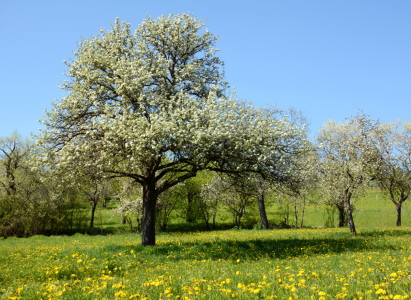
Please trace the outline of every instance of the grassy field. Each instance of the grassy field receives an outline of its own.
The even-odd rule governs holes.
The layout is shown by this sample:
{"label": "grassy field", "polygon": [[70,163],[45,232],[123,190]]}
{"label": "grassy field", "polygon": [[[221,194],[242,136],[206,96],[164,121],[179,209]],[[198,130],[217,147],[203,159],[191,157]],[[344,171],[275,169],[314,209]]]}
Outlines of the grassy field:
{"label": "grassy field", "polygon": [[38,236],[25,239],[10,238],[0,241],[0,299],[247,299],[406,299],[411,297],[411,241],[410,237],[411,228],[361,229],[359,236],[350,236],[346,229],[314,229],[262,230],[235,230],[208,232],[159,234],[157,247],[139,247],[140,236],[131,234],[103,236],[88,236],[84,235],[44,237]]}
{"label": "grassy field", "polygon": [[[119,218],[107,210],[101,211],[96,221],[97,227],[100,219],[102,230],[111,227],[116,234],[91,236],[79,234],[71,236],[36,236],[24,239],[11,238],[0,240],[0,299],[231,299],[411,299],[411,212],[405,207],[403,215],[404,227],[395,229],[395,206],[377,193],[370,193],[357,203],[355,213],[358,235],[351,236],[347,228],[323,228],[328,217],[324,208],[313,206],[307,207],[305,225],[311,228],[262,230],[231,230],[203,232],[196,231],[159,233],[156,247],[140,247],[141,235],[125,233],[128,225],[119,225]],[[280,217],[274,205],[269,210],[270,219]]]}

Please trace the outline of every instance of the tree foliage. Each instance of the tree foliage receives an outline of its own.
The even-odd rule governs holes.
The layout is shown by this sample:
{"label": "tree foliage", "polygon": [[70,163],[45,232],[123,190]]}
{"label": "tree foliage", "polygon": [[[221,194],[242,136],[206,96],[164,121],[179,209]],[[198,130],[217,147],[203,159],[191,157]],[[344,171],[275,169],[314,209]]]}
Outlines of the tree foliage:
{"label": "tree foliage", "polygon": [[376,165],[378,160],[375,143],[376,132],[378,131],[378,122],[372,120],[366,115],[359,114],[348,119],[346,123],[337,124],[331,120],[322,128],[318,138],[321,158],[320,165],[319,164],[323,189],[327,200],[338,208],[340,212],[340,227],[342,224],[341,215],[344,216],[341,212],[345,212],[347,217],[351,233],[356,234],[356,230],[352,213],[353,209],[353,199],[372,178],[372,172]]}
{"label": "tree foliage", "polygon": [[93,166],[102,175],[114,177],[130,177],[143,188],[143,204],[142,245],[155,245],[155,216],[157,201],[160,194],[179,183],[196,175],[198,171],[206,169],[222,172],[256,172],[282,180],[291,176],[290,171],[294,155],[304,147],[304,135],[285,118],[270,110],[259,109],[232,99],[224,94],[227,84],[223,81],[222,62],[216,55],[215,43],[217,38],[206,30],[202,29],[204,25],[199,19],[186,14],[144,20],[134,33],[130,30],[130,24],[116,20],[110,30],[101,30],[99,35],[81,41],[73,61],[67,62],[69,79],[62,87],[68,92],[67,96],[54,103],[54,107],[44,118],[45,129],[39,141],[53,150],[44,161],[52,157],[58,161],[59,167],[76,174],[86,167]]}
{"label": "tree foliage", "polygon": [[411,191],[411,123],[407,122],[398,122],[394,123],[381,124],[378,136],[376,140],[376,145],[379,151],[379,163],[374,173],[376,179],[381,190],[385,192],[396,207],[397,215],[396,225],[401,227],[401,215],[403,203],[409,198]]}

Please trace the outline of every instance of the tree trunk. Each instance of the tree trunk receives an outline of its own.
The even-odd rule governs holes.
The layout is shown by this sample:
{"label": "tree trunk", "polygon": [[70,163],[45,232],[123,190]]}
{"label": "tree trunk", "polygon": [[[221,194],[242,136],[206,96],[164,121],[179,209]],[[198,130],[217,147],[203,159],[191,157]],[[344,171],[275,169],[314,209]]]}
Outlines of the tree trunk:
{"label": "tree trunk", "polygon": [[350,200],[351,199],[347,199],[345,204],[347,217],[349,229],[351,234],[356,235],[356,230],[352,213],[352,206]]}
{"label": "tree trunk", "polygon": [[133,231],[132,220],[130,216],[129,221],[130,233],[134,232]]}
{"label": "tree trunk", "polygon": [[155,181],[148,179],[147,181],[143,186],[143,209],[142,232],[142,245],[144,246],[155,245],[155,236],[156,214],[156,209],[157,201],[158,197],[156,189]]}
{"label": "tree trunk", "polygon": [[261,223],[262,229],[269,229],[269,223],[267,217],[265,205],[265,198],[264,191],[260,191],[258,197],[259,213],[260,213]]}
{"label": "tree trunk", "polygon": [[97,205],[97,201],[92,201],[91,203],[92,207],[91,211],[90,228],[90,230],[93,230],[94,227],[95,213]]}
{"label": "tree trunk", "polygon": [[301,229],[303,227],[305,212],[306,203],[306,199],[305,196],[303,196],[302,201],[303,201],[302,205],[301,220],[300,225]]}
{"label": "tree trunk", "polygon": [[207,218],[205,221],[205,227],[206,231],[209,231],[210,229],[209,221]]}
{"label": "tree trunk", "polygon": [[401,226],[401,216],[402,206],[402,202],[398,202],[396,205],[397,216],[396,225],[397,226]]}
{"label": "tree trunk", "polygon": [[340,203],[335,206],[337,207],[339,214],[339,223],[338,227],[344,227],[345,225],[345,217],[346,215],[344,205],[343,205]]}
{"label": "tree trunk", "polygon": [[187,196],[187,203],[186,222],[189,223],[193,223],[195,222],[194,211],[193,204],[194,206],[194,198],[195,194],[193,191],[189,190],[188,189]]}
{"label": "tree trunk", "polygon": [[294,217],[295,225],[296,229],[298,226],[298,212],[297,203],[298,205],[297,201],[298,201],[296,197],[294,195],[293,208]]}

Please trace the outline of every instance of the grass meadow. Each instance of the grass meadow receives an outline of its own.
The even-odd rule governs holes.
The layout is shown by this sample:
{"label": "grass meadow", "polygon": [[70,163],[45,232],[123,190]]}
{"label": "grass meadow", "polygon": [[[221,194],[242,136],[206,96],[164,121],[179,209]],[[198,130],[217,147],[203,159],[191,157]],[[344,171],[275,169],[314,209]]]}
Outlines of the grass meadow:
{"label": "grass meadow", "polygon": [[395,210],[393,204],[373,196],[356,207],[356,218],[359,235],[351,236],[347,228],[319,228],[326,217],[320,208],[311,208],[306,212],[307,223],[314,228],[259,230],[227,230],[203,232],[180,232],[158,233],[156,247],[140,247],[140,234],[122,233],[108,235],[38,236],[23,239],[11,238],[0,240],[0,299],[214,299],[406,299],[411,298],[411,229],[407,209],[404,213],[404,228],[389,227],[395,223]]}

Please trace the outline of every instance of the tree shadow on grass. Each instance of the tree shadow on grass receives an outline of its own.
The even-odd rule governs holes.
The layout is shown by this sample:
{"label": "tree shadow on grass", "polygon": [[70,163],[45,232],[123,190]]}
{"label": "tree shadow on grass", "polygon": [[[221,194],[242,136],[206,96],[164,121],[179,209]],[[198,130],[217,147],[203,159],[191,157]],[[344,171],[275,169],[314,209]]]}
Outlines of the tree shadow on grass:
{"label": "tree shadow on grass", "polygon": [[368,231],[361,232],[360,236],[369,237],[373,237],[375,238],[383,236],[391,236],[395,237],[402,236],[409,236],[411,235],[411,231],[409,229],[399,228],[394,228],[396,229],[391,228],[390,229],[370,230],[366,230]]}
{"label": "tree shadow on grass", "polygon": [[347,252],[381,251],[401,249],[401,245],[386,243],[382,243],[378,240],[383,235],[390,235],[394,236],[403,235],[409,235],[410,231],[402,231],[396,230],[390,233],[388,230],[385,234],[378,230],[365,233],[355,237],[348,235],[337,238],[306,239],[302,238],[286,239],[253,239],[244,241],[228,240],[220,240],[200,242],[171,243],[152,247],[134,246],[109,246],[111,251],[123,251],[134,250],[139,259],[146,260],[157,259],[161,258],[173,261],[190,260],[257,260],[265,258],[272,259],[286,259],[300,257],[306,257],[329,254],[339,254]]}

